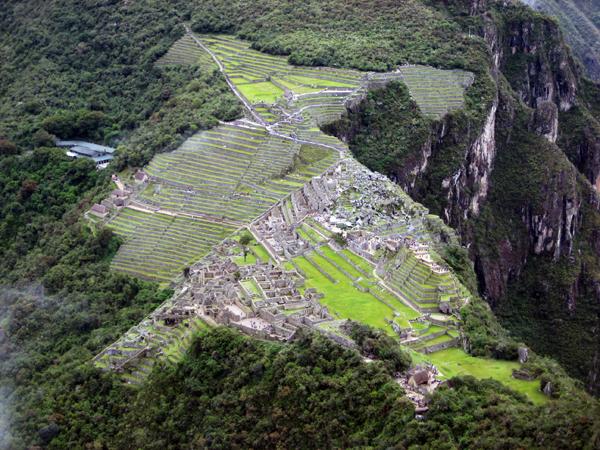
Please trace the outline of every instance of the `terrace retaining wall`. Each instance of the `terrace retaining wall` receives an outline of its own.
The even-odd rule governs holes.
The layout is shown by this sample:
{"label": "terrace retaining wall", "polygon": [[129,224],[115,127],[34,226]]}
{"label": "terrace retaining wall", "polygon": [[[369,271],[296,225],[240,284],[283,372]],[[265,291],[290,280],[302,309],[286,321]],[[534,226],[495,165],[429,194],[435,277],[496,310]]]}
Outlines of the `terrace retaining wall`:
{"label": "terrace retaining wall", "polygon": [[318,332],[327,336],[331,339],[340,344],[348,348],[357,350],[358,348],[356,344],[353,340],[338,335],[323,329],[319,327],[315,327],[312,329]]}
{"label": "terrace retaining wall", "polygon": [[460,342],[460,338],[455,338],[445,342],[424,347],[420,349],[416,349],[417,353],[427,354],[432,353],[449,348],[453,347],[458,346]]}

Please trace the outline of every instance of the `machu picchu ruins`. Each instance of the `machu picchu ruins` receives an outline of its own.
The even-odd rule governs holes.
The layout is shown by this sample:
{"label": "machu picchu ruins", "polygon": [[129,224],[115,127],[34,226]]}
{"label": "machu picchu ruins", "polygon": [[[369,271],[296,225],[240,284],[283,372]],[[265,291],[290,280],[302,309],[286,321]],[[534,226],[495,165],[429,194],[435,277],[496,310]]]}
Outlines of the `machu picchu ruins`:
{"label": "machu picchu ruins", "polygon": [[171,285],[176,294],[94,359],[105,370],[116,369],[129,384],[140,384],[158,359],[176,363],[184,355],[194,332],[211,325],[226,325],[258,338],[289,342],[299,328],[315,330],[353,349],[356,345],[344,332],[347,320],[361,320],[396,336],[399,342],[424,355],[461,344],[459,309],[471,296],[438,253],[445,245],[458,245],[456,234],[442,220],[414,201],[387,177],[367,169],[352,157],[345,143],[320,131],[319,125],[340,118],[346,109],[364,97],[368,90],[396,79],[405,82],[423,113],[438,116],[462,105],[464,90],[474,81],[471,73],[402,65],[393,73],[363,73],[340,69],[293,67],[283,58],[266,55],[250,49],[249,43],[220,36],[197,36],[189,31],[157,64],[210,64],[222,71],[229,84],[246,108],[246,117],[192,136],[173,152],[156,155],[134,180],[102,203],[109,214],[101,219],[126,240],[111,263],[113,269]]}

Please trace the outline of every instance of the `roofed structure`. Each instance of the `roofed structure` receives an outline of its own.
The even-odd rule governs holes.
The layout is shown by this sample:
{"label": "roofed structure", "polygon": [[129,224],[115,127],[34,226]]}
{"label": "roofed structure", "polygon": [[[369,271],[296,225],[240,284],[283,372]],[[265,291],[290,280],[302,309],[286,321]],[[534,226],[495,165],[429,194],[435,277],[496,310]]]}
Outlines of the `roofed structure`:
{"label": "roofed structure", "polygon": [[81,148],[82,147],[95,152],[100,153],[110,153],[110,154],[114,153],[115,149],[111,147],[96,144],[83,141],[62,141],[60,140],[56,142],[56,147],[67,147],[72,149],[76,147]]}
{"label": "roofed structure", "polygon": [[410,386],[414,387],[418,386],[422,384],[428,383],[429,379],[429,376],[428,371],[424,369],[413,374],[410,378],[408,382]]}
{"label": "roofed structure", "polygon": [[140,171],[139,171],[135,174],[134,178],[135,182],[139,184],[143,183],[148,178],[147,174],[144,173]]}
{"label": "roofed structure", "polygon": [[90,210],[89,213],[102,218],[106,217],[107,214],[108,216],[109,211],[107,207],[103,205],[98,204],[94,204]]}
{"label": "roofed structure", "polygon": [[106,167],[107,163],[111,161],[115,157],[111,154],[116,150],[114,148],[86,142],[82,141],[57,141],[56,144],[59,147],[66,147],[70,149],[65,154],[72,158],[80,158],[84,157],[92,159],[96,164],[97,168],[101,169]]}
{"label": "roofed structure", "polygon": [[119,198],[124,199],[128,198],[129,194],[129,192],[124,190],[116,189],[114,190],[113,190],[110,197],[114,199]]}

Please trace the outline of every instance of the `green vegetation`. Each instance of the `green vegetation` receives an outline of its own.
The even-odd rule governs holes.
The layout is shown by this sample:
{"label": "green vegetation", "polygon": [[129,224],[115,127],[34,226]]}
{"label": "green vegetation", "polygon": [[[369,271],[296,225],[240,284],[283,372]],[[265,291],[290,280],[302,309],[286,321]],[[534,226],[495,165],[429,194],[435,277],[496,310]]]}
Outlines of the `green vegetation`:
{"label": "green vegetation", "polygon": [[[357,1],[342,5],[334,1],[325,6],[320,2],[312,0],[299,5],[287,0],[262,1],[245,4],[234,4],[224,1],[217,1],[210,4],[195,4],[190,28],[199,33],[216,33],[229,32],[236,33],[239,37],[253,41],[253,48],[277,55],[288,55],[288,63],[312,66],[348,67],[364,70],[390,71],[398,64],[408,62],[450,68],[468,68],[485,64],[485,44],[483,40],[468,38],[456,23],[415,0],[401,2]],[[269,20],[255,20],[257,14]],[[335,22],[335,29],[329,26]]]}
{"label": "green vegetation", "polygon": [[307,144],[303,144],[300,149],[298,156],[300,163],[307,165],[314,164],[322,160],[331,154],[331,150],[321,146]]}
{"label": "green vegetation", "polygon": [[[55,413],[62,394],[70,383],[76,383],[88,376],[98,377],[97,370],[85,363],[159,305],[165,298],[158,290],[158,285],[110,271],[109,264],[121,241],[110,229],[87,228],[82,216],[92,203],[106,196],[108,191],[108,173],[98,173],[90,160],[82,159],[73,162],[59,149],[38,148],[31,155],[5,158],[0,161],[0,184],[3,194],[0,198],[0,216],[2,220],[0,242],[0,339],[2,343],[0,354],[0,431],[0,446],[5,447],[12,441],[13,448],[25,448],[39,437],[38,430],[49,425],[48,417]],[[38,396],[40,389],[48,393],[42,397]]]}
{"label": "green vegetation", "polygon": [[292,81],[298,82],[299,84],[314,85],[332,87],[355,87],[355,85],[317,78],[306,77],[302,76],[290,75],[288,78]]}
{"label": "green vegetation", "polygon": [[459,375],[471,375],[479,379],[492,378],[517,391],[527,395],[535,404],[548,402],[549,398],[541,392],[539,381],[527,381],[511,378],[513,370],[517,370],[521,366],[517,361],[493,360],[480,357],[474,357],[464,352],[462,349],[454,347],[436,352],[427,356],[428,359],[438,367],[444,376],[449,378]]}
{"label": "green vegetation", "polygon": [[[158,442],[164,448],[200,445],[222,448],[233,443],[244,448],[328,448],[331,444],[349,448],[378,448],[428,446],[442,449],[449,442],[458,442],[461,448],[509,448],[516,443],[527,448],[584,448],[598,444],[597,429],[600,419],[597,408],[586,399],[578,397],[537,406],[526,401],[523,395],[490,379],[480,381],[469,376],[451,378],[453,390],[442,388],[430,396],[429,408],[424,421],[415,421],[414,406],[403,397],[403,391],[392,380],[386,361],[398,360],[402,368],[406,355],[392,353],[384,357],[384,362],[365,363],[358,353],[344,348],[322,336],[301,334],[297,342],[287,346],[256,341],[224,327],[201,332],[194,340],[182,362],[178,366],[159,365],[139,390],[120,385],[117,375],[82,365],[61,380],[68,388],[62,392],[54,386],[47,391],[44,401],[51,409],[52,419],[32,417],[22,427],[37,445],[47,443],[49,448],[77,447],[93,441],[110,448],[154,448]],[[381,353],[398,347],[386,346],[386,336],[357,325],[353,332],[362,344]],[[45,432],[37,433],[40,424]],[[113,393],[110,399],[105,394],[109,391]],[[32,406],[41,401],[32,399]]]}
{"label": "green vegetation", "polygon": [[259,244],[258,244],[251,247],[254,252],[263,262],[268,262],[270,258],[270,257],[267,251]]}
{"label": "green vegetation", "polygon": [[332,313],[336,312],[343,318],[349,318],[380,329],[391,331],[390,326],[385,322],[384,317],[392,315],[393,310],[369,293],[364,293],[355,288],[351,280],[321,257],[314,253],[310,258],[330,274],[337,283],[333,283],[328,279],[303,257],[293,259],[298,265],[310,278],[306,281],[307,287],[316,287],[319,292],[323,292],[326,296],[319,301],[328,307]]}
{"label": "green vegetation", "polygon": [[283,90],[274,84],[269,82],[260,82],[262,83],[257,83],[238,85],[240,92],[253,103],[265,102],[263,103],[273,103],[283,95]]}
{"label": "green vegetation", "polygon": [[373,356],[383,361],[389,373],[403,372],[409,368],[411,364],[411,360],[410,355],[401,349],[397,344],[394,338],[390,337],[384,332],[358,322],[353,322],[344,327],[349,330],[349,334],[359,347],[361,353]]}
{"label": "green vegetation", "polygon": [[157,66],[162,66],[174,64],[189,65],[198,65],[205,66],[210,69],[217,67],[210,55],[200,48],[190,35],[185,35],[172,45],[166,54],[161,57],[155,64]]}
{"label": "green vegetation", "polygon": [[[197,151],[193,133],[242,116],[242,107],[205,56],[175,55],[186,39],[182,21],[203,32],[231,32],[252,41],[252,47],[287,57],[287,62],[385,71],[405,62],[471,70],[477,77],[466,93],[465,106],[437,122],[423,115],[399,82],[372,93],[340,122],[326,128],[359,146],[362,159],[407,186],[432,210],[459,224],[481,276],[478,285],[463,251],[449,249],[446,260],[474,294],[478,286],[493,300],[506,326],[540,352],[556,354],[581,379],[593,372],[589,356],[595,348],[597,263],[595,236],[600,221],[591,188],[556,148],[531,134],[532,111],[518,101],[541,87],[525,67],[547,67],[537,57],[554,69],[568,59],[568,52],[549,55],[545,46],[561,47],[553,23],[508,2],[361,1],[339,2],[272,0],[246,3],[149,0],[144,2],[7,0],[0,4],[0,432],[0,447],[15,448],[279,448],[593,448],[598,446],[599,409],[556,364],[536,358],[519,369],[520,375],[538,377],[536,381],[509,380],[519,393],[491,380],[462,376],[451,378],[455,389],[432,393],[424,421],[414,421],[414,409],[389,374],[406,367],[407,358],[385,333],[360,326],[355,338],[364,352],[373,352],[384,361],[365,364],[358,355],[321,336],[298,333],[298,342],[285,346],[257,341],[223,328],[202,332],[179,365],[159,364],[139,390],[121,384],[129,376],[102,372],[88,361],[167,298],[173,290],[159,291],[159,285],[108,270],[122,240],[107,228],[97,229],[97,220],[85,223],[81,213],[108,195],[110,172],[98,173],[89,160],[71,161],[52,145],[54,134],[120,146],[113,169],[118,172],[150,162],[148,173],[171,175],[204,194],[192,202],[174,185],[145,195],[168,208],[223,213],[251,203],[249,196],[237,200],[232,193],[252,193],[255,199],[275,202],[296,184],[269,180],[260,194],[236,181],[216,195],[213,159],[199,166],[181,164],[180,153]],[[496,126],[497,153],[486,202],[468,221],[464,208],[480,186],[471,179],[457,201],[441,183],[463,169],[466,151],[480,131],[497,93],[499,104]],[[311,277],[306,286],[318,286],[331,310],[386,330],[391,308],[358,289],[323,258],[313,254],[315,262],[340,282],[332,283],[303,257],[296,260]],[[515,359],[516,345],[499,326],[486,304],[476,297],[460,311],[473,355]],[[557,206],[573,199],[582,212],[575,217],[575,240],[564,243],[556,260],[547,252],[538,255],[529,247],[531,218],[553,212],[547,201],[555,193]],[[449,374],[469,373],[506,379],[516,363],[467,357],[453,351],[433,355]],[[253,138],[265,133],[233,130],[204,134],[206,155],[229,147],[232,162],[252,158],[260,151]],[[575,134],[585,108],[597,115],[594,88],[583,82],[581,112],[561,113],[561,145],[573,160],[580,155],[564,126]],[[264,80],[235,54],[249,43],[210,38],[238,79]],[[319,147],[289,150],[290,164],[314,174],[336,158]],[[130,213],[113,223],[117,234],[131,236],[132,228],[157,225],[147,215]],[[536,53],[509,46],[526,21],[533,23]],[[484,39],[496,39],[501,56],[498,88],[490,75],[491,54]],[[281,58],[252,54],[268,74],[288,67]],[[530,404],[523,393],[540,402],[539,387],[552,383],[554,401],[539,407]],[[336,71],[331,80],[319,77],[317,83],[356,84],[352,74]],[[425,172],[413,177],[411,168],[422,163],[422,144],[433,143]],[[331,103],[320,119],[338,116],[341,110],[336,97],[326,97]],[[183,354],[180,346],[166,348],[171,363]],[[187,148],[152,159],[155,154],[172,150],[191,137]],[[254,186],[266,166],[257,166],[248,181]],[[178,270],[200,254],[193,253],[173,264]],[[373,267],[348,252],[348,257],[370,273]],[[153,271],[139,263],[136,274],[150,277]],[[565,77],[564,87],[578,85],[578,77]],[[294,76],[311,78],[312,72],[299,68]],[[222,229],[211,236],[218,241],[231,231]],[[177,161],[178,172],[166,170],[169,161]],[[256,246],[260,259],[267,257],[264,248]],[[223,203],[240,205],[225,211]],[[248,219],[243,210],[235,220]],[[262,95],[275,95],[270,87]]]}
{"label": "green vegetation", "polygon": [[600,9],[597,2],[586,0],[578,0],[571,2],[552,0],[524,0],[524,2],[537,9],[557,18],[564,32],[565,41],[572,47],[575,55],[584,66],[586,76],[599,82],[600,78],[598,71],[600,65]]}
{"label": "green vegetation", "polygon": [[[0,96],[5,100],[0,103],[0,137],[15,143],[20,151],[33,148],[35,135],[42,127],[61,138],[78,137],[116,146],[126,144],[115,162],[120,171],[126,164],[139,165],[148,162],[155,153],[173,149],[195,130],[214,127],[218,119],[230,120],[241,116],[241,109],[221,76],[196,66],[154,67],[155,63],[185,31],[164,0],[135,3],[123,8],[115,2],[98,3],[90,0],[85,0],[76,4],[63,0],[44,6],[44,14],[30,14],[30,8],[21,8],[21,2],[10,0],[2,3],[1,42]],[[20,23],[18,28],[13,27],[8,23]],[[146,20],[150,14],[154,21]]]}
{"label": "green vegetation", "polygon": [[[117,270],[139,276],[146,279],[157,281],[168,281],[181,272],[183,267],[191,265],[207,253],[211,247],[226,238],[235,228],[231,225],[214,223],[206,220],[196,219],[181,215],[144,212],[126,208],[110,222],[109,226],[114,229],[117,234],[129,240],[122,246],[110,266]],[[161,236],[160,240],[156,240],[156,236]]]}

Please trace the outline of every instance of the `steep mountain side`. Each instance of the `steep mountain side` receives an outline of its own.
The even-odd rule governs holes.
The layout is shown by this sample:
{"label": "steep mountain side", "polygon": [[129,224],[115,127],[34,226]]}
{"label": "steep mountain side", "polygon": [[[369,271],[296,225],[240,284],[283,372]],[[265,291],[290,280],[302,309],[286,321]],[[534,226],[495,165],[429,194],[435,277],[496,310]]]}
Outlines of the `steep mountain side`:
{"label": "steep mountain side", "polygon": [[565,40],[573,48],[574,53],[584,66],[586,75],[596,81],[600,81],[600,8],[598,2],[587,0],[521,0],[526,4],[547,14],[556,16],[565,32]]}
{"label": "steep mountain side", "polygon": [[[598,195],[590,183],[596,183],[598,172],[598,89],[588,80],[584,79],[579,66],[564,42],[557,22],[522,5],[504,2],[454,2],[441,10],[484,39],[489,49],[489,73],[494,80],[496,94],[488,106],[483,120],[473,120],[467,111],[456,111],[431,124],[406,116],[412,107],[409,98],[400,101],[393,88],[375,92],[338,123],[327,125],[327,131],[347,139],[359,159],[395,177],[406,190],[460,230],[478,274],[481,294],[495,309],[506,326],[536,350],[559,358],[572,374],[585,381],[591,391],[598,392],[598,300],[598,262],[600,243],[596,225],[600,219]],[[398,145],[385,145],[399,140],[412,127],[414,137],[392,164],[386,164]],[[475,84],[466,97],[476,97]]]}

